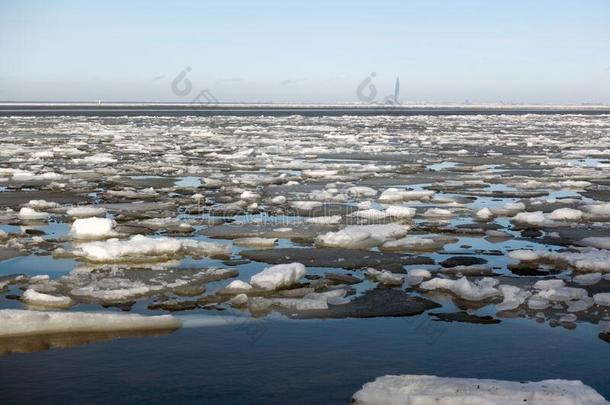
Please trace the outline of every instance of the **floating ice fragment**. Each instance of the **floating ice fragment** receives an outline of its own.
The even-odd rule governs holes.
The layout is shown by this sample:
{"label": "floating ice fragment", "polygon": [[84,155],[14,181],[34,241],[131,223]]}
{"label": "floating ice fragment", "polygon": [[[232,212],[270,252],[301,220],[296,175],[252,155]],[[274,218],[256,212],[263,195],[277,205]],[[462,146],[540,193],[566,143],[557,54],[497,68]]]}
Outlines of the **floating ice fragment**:
{"label": "floating ice fragment", "polygon": [[163,237],[153,238],[140,235],[136,235],[127,240],[110,239],[105,241],[98,241],[79,244],[73,251],[74,256],[83,258],[93,262],[150,262],[162,260],[177,256],[186,255],[212,256],[229,254],[231,250],[231,245],[222,244],[186,239],[178,239]]}
{"label": "floating ice fragment", "polygon": [[379,198],[379,202],[386,203],[396,202],[403,201],[410,201],[414,200],[427,201],[436,193],[431,190],[402,190],[395,188],[389,188],[382,193]]}
{"label": "floating ice fragment", "polygon": [[407,207],[392,205],[385,208],[385,211],[389,216],[397,218],[410,218],[414,217],[416,213],[416,209],[411,207]]}
{"label": "floating ice fragment", "polygon": [[529,250],[513,250],[515,251],[511,251],[507,254],[513,259],[515,259],[521,261],[533,261],[537,260],[539,256],[536,252]]}
{"label": "floating ice fragment", "polygon": [[547,290],[549,289],[563,287],[565,284],[563,280],[559,279],[550,279],[546,280],[537,280],[533,287],[536,289],[541,290]]}
{"label": "floating ice fragment", "polygon": [[290,286],[296,283],[307,273],[304,265],[299,263],[290,263],[288,264],[280,264],[266,268],[261,272],[256,274],[251,277],[250,284],[256,287],[266,290],[273,290]]}
{"label": "floating ice fragment", "polygon": [[322,216],[316,217],[306,218],[306,222],[308,223],[315,224],[327,224],[325,225],[339,224],[341,221],[342,217],[339,215],[334,215],[332,216]]}
{"label": "floating ice fragment", "polygon": [[574,282],[581,285],[593,285],[601,281],[602,277],[602,273],[588,273],[590,274],[586,274],[576,275],[573,279]]}
{"label": "floating ice fragment", "polygon": [[231,306],[236,307],[243,307],[247,305],[248,303],[248,297],[246,294],[242,293],[230,299],[230,302]]}
{"label": "floating ice fragment", "polygon": [[482,221],[488,221],[490,220],[495,216],[489,208],[485,207],[477,211],[475,215],[477,219],[478,219]]}
{"label": "floating ice fragment", "polygon": [[[57,296],[41,293],[38,292],[32,289],[27,289],[24,293],[21,298],[22,301],[29,305],[42,308],[54,308],[63,309],[71,307],[75,302],[69,297],[65,296]],[[0,336],[2,333],[0,331]]]}
{"label": "floating ice fragment", "polygon": [[436,208],[431,208],[427,210],[422,214],[425,217],[448,217],[453,215],[452,211],[446,209]]}
{"label": "floating ice fragment", "polygon": [[280,205],[286,203],[287,200],[286,197],[282,196],[276,196],[271,199],[271,203],[274,204]]}
{"label": "floating ice fragment", "polygon": [[83,239],[95,239],[108,238],[117,234],[113,229],[116,224],[113,220],[106,218],[92,217],[90,218],[79,218],[74,221],[71,227],[71,234],[74,238]]}
{"label": "floating ice fragment", "polygon": [[18,214],[18,218],[22,220],[45,220],[48,218],[49,214],[45,212],[40,212],[28,207],[24,207],[22,208],[21,208]]}
{"label": "floating ice fragment", "polygon": [[566,208],[561,208],[555,210],[549,214],[548,213],[548,218],[552,220],[561,221],[577,221],[581,219],[583,215],[582,211],[576,209]]}
{"label": "floating ice fragment", "polygon": [[543,212],[541,211],[537,211],[535,212],[521,212],[514,216],[512,219],[513,222],[537,226],[543,226],[547,220]]}
{"label": "floating ice fragment", "polygon": [[494,287],[498,284],[498,280],[491,278],[485,277],[472,283],[465,277],[462,278],[455,280],[440,278],[434,278],[420,284],[420,288],[427,290],[443,289],[448,290],[463,299],[471,301],[479,301],[500,295],[500,291]]}
{"label": "floating ice fragment", "polygon": [[588,237],[588,238],[581,239],[580,244],[593,247],[600,249],[610,249],[610,237]]}
{"label": "floating ice fragment", "polygon": [[395,405],[414,404],[423,405],[441,404],[445,405],[469,404],[510,405],[527,403],[529,405],[608,405],[607,401],[593,389],[579,381],[561,380],[547,380],[536,382],[518,382],[484,379],[452,378],[423,375],[402,375],[398,376],[386,375],[364,385],[362,389],[353,395],[353,404],[358,405]]}
{"label": "floating ice fragment", "polygon": [[594,295],[593,294],[593,299],[596,305],[605,306],[610,306],[610,293],[598,293]]}
{"label": "floating ice fragment", "polygon": [[102,207],[86,206],[80,206],[78,207],[74,207],[67,210],[67,215],[78,218],[97,217],[102,217],[106,215],[106,209]]}
{"label": "floating ice fragment", "polygon": [[565,323],[571,323],[576,321],[577,320],[577,316],[573,314],[568,314],[560,316],[559,321]]}
{"label": "floating ice fragment", "polygon": [[501,311],[506,310],[513,310],[517,308],[525,302],[525,300],[531,296],[532,294],[518,287],[509,285],[500,285],[498,288],[502,294],[504,298],[503,302],[496,305],[497,310]]}
{"label": "floating ice fragment", "polygon": [[30,200],[27,204],[28,207],[35,209],[51,209],[59,207],[59,204],[55,202],[51,202],[44,200]]}
{"label": "floating ice fragment", "polygon": [[168,315],[150,317],[133,314],[91,313],[85,312],[46,312],[22,310],[0,310],[0,336],[18,336],[35,335],[56,333],[101,332],[147,330],[155,330],[176,329],[181,327],[181,322],[175,317]]}
{"label": "floating ice fragment", "polygon": [[589,297],[584,297],[580,299],[575,301],[569,301],[567,311],[571,313],[574,312],[579,312],[584,311],[588,309],[593,306],[594,302],[593,298]]}
{"label": "floating ice fragment", "polygon": [[252,286],[248,283],[241,280],[234,280],[225,287],[225,290],[238,291],[247,291],[252,289]]}
{"label": "floating ice fragment", "polygon": [[234,239],[233,242],[236,245],[242,246],[259,247],[272,247],[276,245],[279,239],[275,238],[249,237],[246,238],[242,238]]}

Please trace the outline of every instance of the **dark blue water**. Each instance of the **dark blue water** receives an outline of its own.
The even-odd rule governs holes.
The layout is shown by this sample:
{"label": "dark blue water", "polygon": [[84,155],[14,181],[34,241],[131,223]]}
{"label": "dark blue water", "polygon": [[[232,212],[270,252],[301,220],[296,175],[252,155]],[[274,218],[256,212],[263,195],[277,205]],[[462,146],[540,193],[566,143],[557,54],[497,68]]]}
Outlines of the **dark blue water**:
{"label": "dark blue water", "polygon": [[575,331],[541,325],[529,320],[505,320],[499,325],[483,325],[436,323],[423,316],[410,318],[383,318],[358,320],[308,321],[276,321],[261,323],[229,324],[225,327],[211,327],[183,329],[167,336],[123,339],[65,349],[58,349],[28,354],[13,354],[0,359],[0,391],[3,404],[29,404],[33,403],[60,404],[203,404],[324,404],[349,403],[351,396],[364,383],[384,374],[431,374],[456,377],[490,378],[533,381],[552,378],[579,379],[610,399],[610,345],[597,338],[596,326],[579,324]]}

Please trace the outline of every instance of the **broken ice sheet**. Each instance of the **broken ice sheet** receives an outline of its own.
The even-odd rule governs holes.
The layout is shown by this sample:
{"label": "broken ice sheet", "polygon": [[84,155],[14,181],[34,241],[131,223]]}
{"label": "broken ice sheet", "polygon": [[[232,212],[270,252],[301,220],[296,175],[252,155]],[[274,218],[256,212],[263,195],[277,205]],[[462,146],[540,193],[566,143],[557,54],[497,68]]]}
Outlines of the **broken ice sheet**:
{"label": "broken ice sheet", "polygon": [[[190,297],[191,301],[235,298],[239,293],[254,298],[276,299],[279,307],[322,305],[305,296],[331,288],[347,289],[341,282],[353,282],[357,292],[347,300],[357,299],[376,287],[411,288],[410,295],[435,299],[443,294],[461,305],[475,305],[485,311],[527,317],[539,310],[549,322],[574,313],[578,322],[597,322],[607,314],[605,293],[609,292],[606,263],[609,212],[607,194],[608,119],[594,116],[493,116],[333,117],[184,117],[173,126],[172,149],[167,150],[166,119],[159,117],[134,117],[127,120],[100,117],[93,121],[77,117],[0,120],[7,135],[0,140],[0,188],[0,224],[8,235],[0,235],[0,260],[26,254],[6,266],[12,270],[19,259],[28,272],[41,257],[56,252],[55,257],[75,255],[89,270],[54,268],[51,279],[5,285],[3,295],[23,295],[19,287],[77,303],[108,303],[157,298],[173,309],[183,306],[177,297]],[[230,266],[234,271],[216,270],[221,278],[235,275],[243,284],[265,267],[295,262],[305,265],[309,277],[265,294],[238,283],[220,294],[228,279],[211,286],[195,274],[216,267]],[[439,267],[446,259],[458,256],[486,259],[486,264]],[[538,289],[533,286],[542,276],[565,281],[562,287],[586,290]],[[439,290],[439,295],[414,286],[441,278],[456,288]],[[506,253],[519,250],[545,253],[533,260],[513,261]],[[227,262],[191,259],[221,253]],[[496,285],[481,285],[481,274],[499,281]],[[183,269],[165,265],[169,259],[193,268]],[[535,275],[518,277],[518,264]],[[223,247],[202,242],[202,237],[215,238]],[[364,278],[368,267],[379,272],[378,277]],[[40,303],[55,299],[28,293]],[[481,291],[495,294],[475,302]],[[22,305],[15,301],[0,300],[0,305]],[[326,277],[331,267],[340,275]],[[237,240],[233,248],[226,247],[228,240]],[[262,263],[247,263],[245,257]]]}
{"label": "broken ice sheet", "polygon": [[207,283],[218,281],[237,276],[238,272],[234,269],[228,268],[216,268],[190,269],[166,267],[150,268],[127,267],[114,265],[92,266],[77,266],[68,274],[57,279],[31,284],[30,288],[35,291],[68,296],[78,302],[93,302],[106,304],[113,303],[123,303],[167,294],[190,295],[200,295],[205,289]]}

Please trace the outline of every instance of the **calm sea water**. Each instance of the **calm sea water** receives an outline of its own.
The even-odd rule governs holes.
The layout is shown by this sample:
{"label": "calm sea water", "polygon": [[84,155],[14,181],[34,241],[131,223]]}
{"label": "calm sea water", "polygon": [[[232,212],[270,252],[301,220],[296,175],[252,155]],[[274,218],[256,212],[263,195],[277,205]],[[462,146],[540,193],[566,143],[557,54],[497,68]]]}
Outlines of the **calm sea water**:
{"label": "calm sea water", "polygon": [[58,349],[28,354],[13,354],[0,359],[0,390],[3,404],[45,403],[52,404],[78,403],[97,404],[150,403],[167,404],[204,403],[208,404],[275,403],[279,404],[348,403],[352,395],[364,383],[384,374],[430,374],[458,377],[494,378],[512,380],[536,380],[553,378],[580,379],[610,399],[610,345],[597,338],[596,326],[580,325],[573,331],[541,325],[525,320],[506,320],[497,325],[448,324],[432,322],[423,316],[410,318],[383,318],[359,320],[307,321],[270,321],[253,329],[248,325],[228,322],[226,326],[183,329],[166,336],[123,339],[65,349]]}

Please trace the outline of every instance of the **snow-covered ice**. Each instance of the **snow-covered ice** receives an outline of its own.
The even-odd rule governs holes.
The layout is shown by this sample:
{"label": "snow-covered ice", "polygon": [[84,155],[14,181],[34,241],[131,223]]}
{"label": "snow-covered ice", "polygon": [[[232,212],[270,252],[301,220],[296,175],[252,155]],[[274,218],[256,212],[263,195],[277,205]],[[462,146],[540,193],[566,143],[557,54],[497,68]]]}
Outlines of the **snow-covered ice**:
{"label": "snow-covered ice", "polygon": [[102,332],[176,329],[181,327],[181,322],[176,318],[170,315],[154,316],[145,316],[134,314],[95,313],[89,312],[47,312],[23,310],[0,310],[0,337],[35,335],[57,333]]}
{"label": "snow-covered ice", "polygon": [[281,264],[269,267],[251,277],[250,282],[251,285],[265,290],[273,290],[290,286],[298,282],[301,278],[305,276],[306,272],[305,266],[299,263],[290,263],[288,264]]}
{"label": "snow-covered ice", "polygon": [[430,405],[434,404],[453,405],[513,405],[517,404],[540,405],[608,405],[607,401],[593,389],[585,385],[581,381],[569,380],[545,380],[537,382],[519,382],[485,379],[440,377],[427,375],[387,375],[375,379],[375,381],[364,384],[363,388],[353,395],[354,403],[360,405]]}

